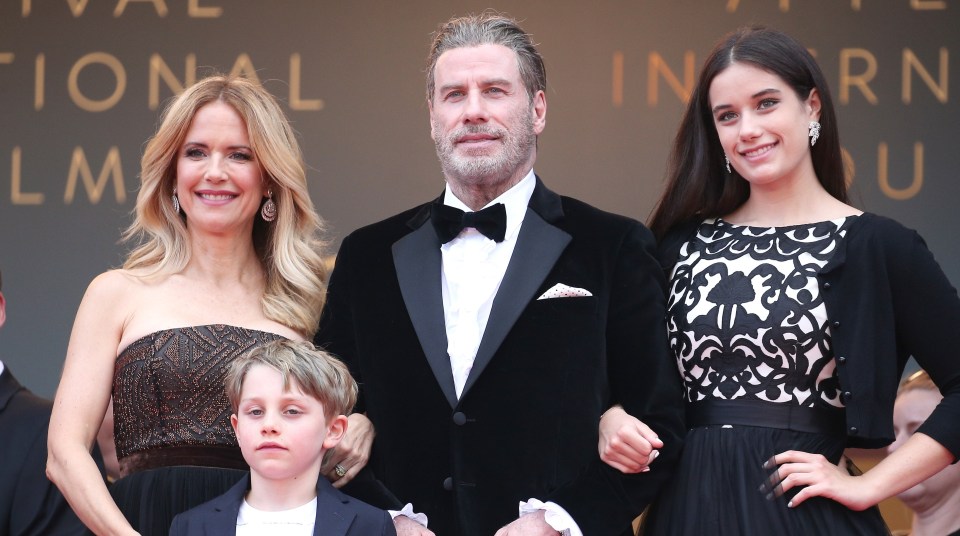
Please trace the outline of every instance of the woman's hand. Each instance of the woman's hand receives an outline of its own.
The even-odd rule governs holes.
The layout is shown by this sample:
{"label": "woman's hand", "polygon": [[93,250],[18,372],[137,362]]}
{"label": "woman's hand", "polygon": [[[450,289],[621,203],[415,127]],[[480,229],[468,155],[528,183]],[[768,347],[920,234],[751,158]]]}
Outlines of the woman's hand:
{"label": "woman's hand", "polygon": [[853,476],[821,455],[798,451],[786,451],[773,457],[763,464],[765,469],[774,470],[761,486],[761,492],[766,493],[768,498],[779,497],[796,486],[804,486],[787,505],[792,508],[797,507],[809,498],[819,496],[834,500],[853,510],[858,511],[868,508],[880,501],[882,497],[873,497],[874,486],[866,485],[861,476]]}
{"label": "woman's hand", "polygon": [[364,414],[353,414],[348,417],[349,422],[345,436],[333,450],[325,462],[322,472],[326,475],[336,488],[340,488],[352,480],[363,467],[368,463],[375,435],[375,431],[371,421]]}
{"label": "woman's hand", "polygon": [[598,449],[601,459],[607,464],[624,473],[636,473],[649,471],[649,466],[659,454],[658,449],[663,447],[663,443],[653,431],[641,421],[630,415],[619,406],[613,406],[601,416],[599,431],[599,442]]}

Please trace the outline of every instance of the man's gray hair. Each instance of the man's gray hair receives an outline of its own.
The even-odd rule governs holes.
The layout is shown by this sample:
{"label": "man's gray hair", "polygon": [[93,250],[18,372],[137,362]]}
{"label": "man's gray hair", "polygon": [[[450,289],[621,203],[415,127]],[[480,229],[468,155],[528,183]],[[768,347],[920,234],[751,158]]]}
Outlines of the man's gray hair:
{"label": "man's gray hair", "polygon": [[435,85],[435,66],[440,56],[446,51],[458,48],[473,47],[489,44],[502,45],[514,51],[517,55],[519,72],[528,96],[532,100],[537,91],[546,91],[546,75],[543,60],[529,34],[525,33],[515,20],[490,11],[482,13],[453,18],[441,24],[434,36],[427,62],[427,99],[432,102]]}

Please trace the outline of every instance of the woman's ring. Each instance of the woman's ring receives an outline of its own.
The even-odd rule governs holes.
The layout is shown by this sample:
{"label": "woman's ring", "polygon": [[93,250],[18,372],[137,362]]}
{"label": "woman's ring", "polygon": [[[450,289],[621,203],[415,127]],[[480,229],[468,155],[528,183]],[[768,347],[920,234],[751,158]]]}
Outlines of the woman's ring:
{"label": "woman's ring", "polygon": [[335,467],[334,471],[338,478],[340,478],[344,477],[347,472],[347,469],[342,465],[338,463]]}

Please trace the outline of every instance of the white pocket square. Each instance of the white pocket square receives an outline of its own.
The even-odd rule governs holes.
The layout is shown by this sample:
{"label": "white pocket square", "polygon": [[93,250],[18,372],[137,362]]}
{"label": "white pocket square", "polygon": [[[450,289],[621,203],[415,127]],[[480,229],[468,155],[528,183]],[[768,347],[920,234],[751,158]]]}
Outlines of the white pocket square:
{"label": "white pocket square", "polygon": [[537,300],[571,297],[586,297],[593,296],[591,292],[582,288],[571,287],[561,283],[558,283],[537,298]]}

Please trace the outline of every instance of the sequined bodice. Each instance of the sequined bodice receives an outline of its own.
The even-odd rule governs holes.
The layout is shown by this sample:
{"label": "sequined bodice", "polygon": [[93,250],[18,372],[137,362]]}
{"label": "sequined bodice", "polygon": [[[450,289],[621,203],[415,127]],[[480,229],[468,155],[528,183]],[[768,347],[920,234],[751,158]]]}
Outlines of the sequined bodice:
{"label": "sequined bodice", "polygon": [[825,305],[819,290],[818,275],[837,249],[854,217],[831,221],[787,227],[755,227],[732,225],[721,220],[703,222],[693,239],[683,246],[672,276],[668,307],[668,323],[670,342],[684,379],[687,401],[749,399],[811,407],[842,407]]}
{"label": "sequined bodice", "polygon": [[283,337],[277,334],[225,325],[209,325],[162,330],[138,339],[122,351],[116,361],[113,385],[116,450],[123,473],[124,459],[156,449],[190,447],[193,453],[197,447],[223,448],[238,451],[237,443],[230,425],[230,406],[224,391],[223,382],[229,364],[238,356],[257,346]]}

